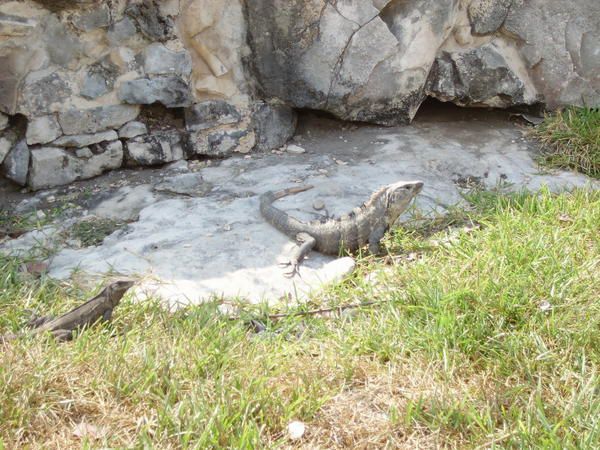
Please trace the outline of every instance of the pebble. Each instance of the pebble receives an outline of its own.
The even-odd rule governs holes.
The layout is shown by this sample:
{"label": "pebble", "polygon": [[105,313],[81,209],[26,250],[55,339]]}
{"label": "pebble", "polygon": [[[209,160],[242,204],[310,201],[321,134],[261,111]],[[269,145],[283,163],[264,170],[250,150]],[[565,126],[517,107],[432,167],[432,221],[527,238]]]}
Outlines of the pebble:
{"label": "pebble", "polygon": [[325,204],[322,200],[318,199],[313,202],[313,208],[318,211],[321,210],[323,210],[325,208]]}
{"label": "pebble", "polygon": [[288,430],[289,438],[292,440],[297,440],[302,438],[305,432],[306,428],[305,424],[303,422],[297,421],[293,421],[288,424]]}
{"label": "pebble", "polygon": [[226,231],[231,231],[232,228],[230,224],[227,224],[223,226],[223,230]]}
{"label": "pebble", "polygon": [[288,145],[286,150],[288,153],[295,154],[302,154],[306,152],[307,151],[303,148],[299,146],[294,144],[289,144],[291,145]]}
{"label": "pebble", "polygon": [[46,216],[46,215],[42,210],[38,210],[36,213],[36,217],[41,220],[42,218],[43,220]]}

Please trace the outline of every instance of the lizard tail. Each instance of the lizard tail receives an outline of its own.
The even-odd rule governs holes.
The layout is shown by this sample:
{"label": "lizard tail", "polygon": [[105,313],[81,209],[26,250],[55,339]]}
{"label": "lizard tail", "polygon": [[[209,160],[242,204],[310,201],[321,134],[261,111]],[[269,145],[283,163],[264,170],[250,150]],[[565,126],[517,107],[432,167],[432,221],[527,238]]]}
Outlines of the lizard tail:
{"label": "lizard tail", "polygon": [[271,197],[273,200],[277,200],[281,198],[286,196],[295,194],[309,190],[313,188],[315,186],[309,185],[303,185],[305,186],[301,186],[289,188],[271,193]]}

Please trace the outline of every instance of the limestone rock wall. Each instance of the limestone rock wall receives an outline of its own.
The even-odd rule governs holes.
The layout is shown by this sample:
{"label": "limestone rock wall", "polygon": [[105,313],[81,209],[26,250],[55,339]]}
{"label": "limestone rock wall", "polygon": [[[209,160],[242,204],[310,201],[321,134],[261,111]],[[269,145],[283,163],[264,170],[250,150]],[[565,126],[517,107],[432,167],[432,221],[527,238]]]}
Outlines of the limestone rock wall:
{"label": "limestone rock wall", "polygon": [[226,155],[280,147],[295,132],[295,108],[324,110],[344,119],[391,125],[410,121],[427,95],[464,106],[506,107],[542,103],[552,108],[570,104],[600,105],[600,2],[591,0],[306,0],[0,0],[0,171],[16,183],[38,189],[87,178],[124,165],[155,165],[186,158]]}

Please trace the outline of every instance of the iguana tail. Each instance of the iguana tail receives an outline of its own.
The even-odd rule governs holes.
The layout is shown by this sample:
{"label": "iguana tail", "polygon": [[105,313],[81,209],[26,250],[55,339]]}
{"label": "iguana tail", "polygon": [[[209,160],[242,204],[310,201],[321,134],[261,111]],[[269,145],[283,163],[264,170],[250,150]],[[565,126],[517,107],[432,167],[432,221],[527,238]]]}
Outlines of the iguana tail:
{"label": "iguana tail", "polygon": [[301,186],[284,189],[279,191],[271,192],[267,193],[272,200],[273,201],[277,200],[286,196],[295,194],[309,190],[315,186],[309,185],[305,185]]}
{"label": "iguana tail", "polygon": [[304,231],[306,225],[293,217],[288,216],[288,214],[271,205],[277,200],[283,197],[305,191],[314,187],[310,185],[294,187],[275,192],[269,191],[260,196],[260,211],[264,218],[276,228],[291,237],[295,237],[297,233]]}

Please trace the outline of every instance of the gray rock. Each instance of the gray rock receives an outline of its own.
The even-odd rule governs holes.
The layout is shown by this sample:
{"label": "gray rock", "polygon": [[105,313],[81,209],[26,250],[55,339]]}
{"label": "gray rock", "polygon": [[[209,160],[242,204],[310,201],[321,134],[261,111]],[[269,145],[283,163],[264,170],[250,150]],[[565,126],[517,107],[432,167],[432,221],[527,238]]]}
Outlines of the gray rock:
{"label": "gray rock", "polygon": [[13,129],[9,129],[0,134],[0,163],[1,165],[5,158],[16,143],[19,139],[18,133]]}
{"label": "gray rock", "polygon": [[9,116],[0,112],[0,131],[1,131],[7,128],[9,123]]}
{"label": "gray rock", "polygon": [[473,0],[468,8],[468,12],[472,33],[476,35],[484,35],[494,33],[501,27],[505,20],[511,7],[513,0]]}
{"label": "gray rock", "polygon": [[35,117],[30,120],[27,125],[26,138],[28,145],[43,144],[50,142],[62,135],[62,130],[55,116],[53,115],[47,115],[45,116]]}
{"label": "gray rock", "polygon": [[143,52],[143,66],[144,70],[147,75],[153,75],[170,74],[177,75],[183,78],[188,78],[192,70],[192,61],[189,52],[186,50],[175,52],[168,49],[162,44],[158,43],[153,43],[145,48]]}
{"label": "gray rock", "polygon": [[71,20],[74,26],[81,31],[88,31],[102,27],[108,27],[110,24],[110,12],[107,6],[100,4],[92,8],[84,10],[79,14],[74,16]]}
{"label": "gray rock", "polygon": [[177,76],[163,76],[155,78],[147,78],[125,81],[121,84],[118,90],[118,98],[125,103],[134,104],[150,104],[159,102],[168,107],[180,107],[189,106],[192,102],[192,97],[189,85],[184,80]]}
{"label": "gray rock", "polygon": [[56,15],[52,14],[46,17],[43,32],[47,52],[51,62],[59,66],[66,67],[75,59],[79,58],[82,53],[82,44],[77,35],[71,32]]}
{"label": "gray rock", "polygon": [[252,117],[253,127],[257,138],[256,149],[260,151],[267,151],[281,147],[292,137],[295,132],[297,124],[297,116],[293,109],[286,105],[280,104],[271,104],[262,102],[254,105],[254,112]]}
{"label": "gray rock", "polygon": [[230,155],[234,152],[247,153],[255,146],[254,133],[241,129],[243,130],[237,130],[217,131],[208,135],[208,146],[206,154],[212,156],[225,156]]}
{"label": "gray rock", "polygon": [[493,107],[505,107],[522,104],[534,103],[526,98],[525,84],[509,66],[503,56],[493,44],[487,44],[481,47],[467,51],[454,53],[442,52],[431,72],[428,93],[432,96],[443,101],[451,101],[464,106],[477,105],[485,105]]}
{"label": "gray rock", "polygon": [[14,145],[4,159],[2,166],[3,172],[7,178],[22,186],[25,186],[27,182],[27,177],[29,169],[30,151],[25,140],[23,139]]}
{"label": "gray rock", "polygon": [[90,66],[84,76],[82,86],[80,93],[82,96],[90,99],[94,99],[107,93],[113,89],[115,81],[119,74],[119,68],[107,58],[103,58],[102,60]]}
{"label": "gray rock", "polygon": [[130,4],[127,8],[125,12],[130,18],[136,22],[142,34],[147,37],[150,41],[155,41],[164,42],[174,37],[175,24],[173,18],[162,13],[159,0],[145,0],[144,2],[136,4]]}
{"label": "gray rock", "polygon": [[[567,2],[560,0],[530,0],[514,2],[501,29],[502,33],[515,37],[521,43],[520,53],[528,59],[529,66],[536,66],[528,72],[541,96],[540,100],[551,108],[569,104],[593,106],[600,106],[600,80],[584,70],[584,53],[588,62],[594,61],[593,55],[600,47],[600,40],[590,38],[600,30],[600,2],[593,0],[583,0],[572,2]],[[583,38],[587,33],[591,33],[588,38]]]}
{"label": "gray rock", "polygon": [[72,95],[72,91],[67,76],[64,72],[49,69],[37,72],[32,72],[25,78],[23,87],[20,94],[20,98],[18,108],[18,112],[28,116],[38,116],[51,113],[59,110]]}
{"label": "gray rock", "polygon": [[203,180],[203,178],[200,173],[188,173],[169,177],[164,181],[155,185],[153,189],[158,192],[165,192],[173,194],[193,196],[204,196],[212,189],[212,185]]}
{"label": "gray rock", "polygon": [[190,107],[185,109],[185,116],[186,128],[190,131],[197,131],[212,128],[216,126],[237,123],[241,120],[241,115],[233,105],[221,100],[213,100],[195,104]]}
{"label": "gray rock", "polygon": [[273,0],[256,0],[247,4],[249,41],[254,52],[253,64],[265,97],[276,97],[293,107],[325,110],[345,120],[370,121],[387,125],[410,121],[425,97],[424,90],[428,74],[440,47],[446,40],[458,17],[458,0],[421,0],[410,2],[379,2],[376,9],[371,2],[352,0],[340,2],[289,0],[283,9]]}
{"label": "gray rock", "polygon": [[107,38],[109,42],[112,46],[119,46],[121,45],[136,34],[136,29],[135,24],[130,17],[125,16],[123,19],[111,25],[107,33]]}
{"label": "gray rock", "polygon": [[81,158],[66,150],[54,147],[44,147],[32,150],[31,155],[31,169],[29,179],[29,186],[35,190],[68,184],[77,180],[91,178],[100,174],[107,170],[118,168],[122,165],[123,157],[123,146],[119,140],[101,145],[96,145],[91,151],[84,153],[91,156]]}
{"label": "gray rock", "polygon": [[35,20],[14,15],[0,13],[0,36],[14,37],[21,36],[25,36],[32,32],[37,24]]}
{"label": "gray rock", "polygon": [[64,147],[71,147],[80,148],[87,147],[93,144],[108,141],[114,141],[118,139],[117,131],[112,130],[105,131],[93,134],[73,135],[65,136],[61,137],[53,142],[52,143],[53,146]]}
{"label": "gray rock", "polygon": [[126,148],[126,156],[127,162],[131,165],[135,165],[150,166],[163,164],[174,161],[183,159],[185,155],[184,147],[186,145],[181,134],[177,132],[169,132],[165,133],[159,133],[137,137],[127,141]]}
{"label": "gray rock", "polygon": [[118,132],[119,138],[128,139],[143,135],[148,133],[148,129],[144,123],[137,121],[133,121],[128,123],[127,123],[120,128]]}
{"label": "gray rock", "polygon": [[112,128],[118,128],[125,123],[133,120],[139,115],[139,107],[132,105],[109,105],[89,109],[79,110],[73,109],[59,114],[58,119],[65,135],[90,134]]}

